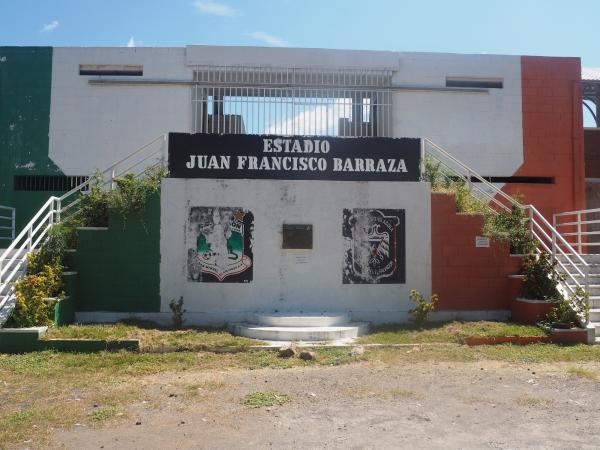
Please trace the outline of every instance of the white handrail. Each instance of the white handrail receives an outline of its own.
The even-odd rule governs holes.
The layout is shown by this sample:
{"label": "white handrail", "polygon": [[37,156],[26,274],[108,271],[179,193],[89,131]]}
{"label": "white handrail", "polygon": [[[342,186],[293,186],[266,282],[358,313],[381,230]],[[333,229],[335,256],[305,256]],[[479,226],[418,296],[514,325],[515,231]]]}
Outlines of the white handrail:
{"label": "white handrail", "polygon": [[[61,213],[65,212],[80,202],[80,195],[94,180],[93,175],[60,197],[51,196],[36,213],[18,235],[14,238],[9,246],[0,256],[0,299],[0,310],[15,290],[13,285],[26,261],[28,255],[44,242],[48,232],[53,224],[61,221]],[[101,187],[108,186],[113,187],[113,179],[123,175],[135,168],[140,168],[139,172],[141,173],[145,167],[139,167],[151,158],[158,157],[158,162],[150,167],[165,163],[165,152],[163,148],[151,150],[149,154],[135,160],[144,150],[151,148],[158,141],[166,142],[166,134],[162,134],[125,157],[120,159],[101,172],[102,178]],[[118,169],[119,165],[126,163],[126,168]],[[133,173],[136,177],[140,173]],[[108,175],[109,180],[105,181]]]}
{"label": "white handrail", "polygon": [[[532,204],[522,204],[485,179],[475,171],[439,146],[428,139],[424,139],[422,153],[466,182],[472,192],[476,192],[489,202],[509,211],[511,206],[528,212],[531,233],[536,239],[541,247],[537,252],[545,251],[549,253],[553,259],[565,271],[566,281],[561,283],[564,289],[574,294],[575,290],[571,285],[584,288],[587,292],[589,284],[589,265],[557,229]],[[502,203],[499,199],[503,199],[507,201],[510,207]],[[583,277],[583,284],[578,281],[577,276]],[[445,161],[451,161],[452,167]],[[473,179],[480,183],[472,183]],[[562,256],[563,262],[557,257]],[[568,213],[562,213],[558,215],[565,215]]]}
{"label": "white handrail", "polygon": [[4,225],[0,226],[0,230],[10,230],[10,236],[0,236],[0,240],[14,240],[15,236],[16,226],[16,208],[4,205],[0,205],[0,210],[4,210],[9,212],[10,216],[0,216],[0,220],[8,220],[10,224],[9,226]]}
{"label": "white handrail", "polygon": [[[574,242],[568,242],[574,247],[578,248],[580,253],[584,252],[589,253],[589,248],[592,247],[600,246],[600,242],[590,242],[585,238],[589,236],[600,235],[600,226],[590,232],[588,225],[600,225],[600,219],[591,219],[588,215],[600,213],[600,208],[587,209],[557,213],[553,214],[553,224],[555,228],[568,227],[568,229],[576,231],[566,231],[561,234],[570,238],[574,237]],[[568,221],[561,222],[560,219],[564,219]],[[569,216],[575,216],[574,220]]]}

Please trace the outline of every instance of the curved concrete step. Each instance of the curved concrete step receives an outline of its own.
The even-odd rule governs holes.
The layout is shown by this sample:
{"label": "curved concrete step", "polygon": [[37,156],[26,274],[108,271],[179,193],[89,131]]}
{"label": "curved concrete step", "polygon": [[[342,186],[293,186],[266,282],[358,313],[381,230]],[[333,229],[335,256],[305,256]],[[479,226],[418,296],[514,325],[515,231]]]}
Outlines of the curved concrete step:
{"label": "curved concrete step", "polygon": [[254,314],[252,323],[264,326],[277,327],[325,327],[342,326],[347,325],[350,321],[350,316],[346,313],[260,313]]}
{"label": "curved concrete step", "polygon": [[260,340],[269,341],[331,341],[355,338],[366,333],[368,329],[368,323],[353,322],[343,326],[320,326],[298,327],[265,326],[247,323],[234,323],[230,325],[230,329],[233,334]]}

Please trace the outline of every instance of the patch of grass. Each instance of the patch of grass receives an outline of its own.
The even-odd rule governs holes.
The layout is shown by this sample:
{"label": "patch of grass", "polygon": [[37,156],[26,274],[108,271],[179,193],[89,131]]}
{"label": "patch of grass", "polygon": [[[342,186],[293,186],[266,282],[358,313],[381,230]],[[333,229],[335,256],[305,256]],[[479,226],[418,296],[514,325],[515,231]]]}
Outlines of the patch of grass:
{"label": "patch of grass", "polygon": [[578,377],[587,379],[591,380],[595,380],[598,379],[598,373],[594,371],[580,367],[576,367],[572,366],[574,367],[568,367],[566,370],[567,373]]}
{"label": "patch of grass", "polygon": [[553,403],[553,400],[551,399],[537,397],[525,394],[521,396],[516,399],[517,404],[524,407],[542,407],[547,406]]}
{"label": "patch of grass", "polygon": [[543,336],[547,333],[535,326],[500,322],[486,321],[464,322],[454,321],[442,323],[430,323],[420,328],[412,325],[402,324],[388,324],[373,328],[370,334],[359,338],[357,342],[364,344],[396,344],[419,343],[460,343],[465,337],[493,337],[516,336]]}
{"label": "patch of grass", "polygon": [[105,406],[97,408],[90,413],[90,418],[94,421],[105,421],[113,418],[117,416],[119,410],[116,406],[110,405],[109,406]]}
{"label": "patch of grass", "polygon": [[369,360],[379,360],[389,364],[418,361],[469,362],[488,360],[504,361],[515,363],[538,363],[600,361],[600,346],[593,346],[581,344],[574,345],[541,344],[519,345],[503,344],[501,345],[486,345],[471,347],[456,345],[424,346],[418,351],[394,348],[367,349],[364,356]]}
{"label": "patch of grass", "polygon": [[238,361],[243,360],[244,367],[252,369],[267,368],[287,368],[299,366],[327,365],[332,366],[347,364],[363,359],[365,356],[351,356],[349,348],[332,347],[310,348],[315,354],[315,359],[306,361],[296,357],[290,358],[282,358],[278,357],[277,352],[269,351],[254,351],[240,354]]}
{"label": "patch of grass", "polygon": [[61,327],[52,327],[45,336],[46,339],[58,338],[63,339],[101,339],[106,340],[129,339],[139,339],[141,352],[190,351],[200,351],[215,348],[233,347],[243,349],[253,345],[261,345],[263,342],[247,338],[235,336],[222,329],[202,329],[192,328],[177,330],[150,327],[146,323],[143,327],[132,324],[116,323],[118,324],[90,325],[73,325]]}
{"label": "patch of grass", "polygon": [[420,397],[415,391],[398,388],[394,389],[391,389],[388,393],[389,396],[395,399],[399,399],[418,398]]}
{"label": "patch of grass", "polygon": [[85,420],[85,413],[81,410],[77,408],[65,408],[65,404],[56,404],[52,405],[36,403],[28,405],[19,411],[12,411],[5,414],[1,409],[0,412],[0,449],[11,444],[26,444],[18,447],[45,448],[50,441],[53,428],[69,425]]}
{"label": "patch of grass", "polygon": [[207,394],[213,391],[225,388],[227,385],[224,381],[216,380],[203,381],[203,382],[187,384],[184,386],[185,394],[189,397],[195,397],[201,395]]}
{"label": "patch of grass", "polygon": [[282,405],[291,401],[291,399],[288,395],[271,391],[263,391],[265,392],[258,391],[246,395],[243,400],[242,403],[247,406],[255,408],[274,406]]}
{"label": "patch of grass", "polygon": [[[276,352],[266,350],[221,354],[209,352],[142,353],[120,352],[102,352],[90,354],[64,353],[47,351],[16,355],[0,354],[0,386],[2,397],[0,404],[0,446],[13,446],[43,448],[48,446],[55,429],[79,423],[101,427],[114,411],[110,408],[99,414],[98,421],[92,417],[92,405],[97,404],[103,408],[113,407],[120,411],[126,411],[126,405],[148,398],[141,377],[166,372],[216,370],[222,371],[231,368],[259,369],[264,368],[284,369],[296,366],[303,367],[340,365],[364,361],[394,365],[405,365],[414,362],[434,361],[439,362],[473,362],[487,360],[505,361],[516,364],[570,362],[574,368],[566,370],[574,375],[586,377],[591,370],[578,370],[577,364],[584,362],[600,362],[600,346],[540,344],[526,345],[502,345],[470,347],[448,344],[408,348],[367,348],[360,357],[351,357],[349,348],[313,348],[315,359],[308,362],[297,358],[281,359]],[[186,395],[195,390],[202,394],[225,387],[218,379],[214,381],[200,379],[180,384]],[[367,392],[354,392],[354,395],[371,395],[370,392],[381,392],[382,397],[412,398],[412,393],[398,386],[397,390],[382,391],[374,386]],[[521,403],[528,405],[536,402],[525,399]]]}

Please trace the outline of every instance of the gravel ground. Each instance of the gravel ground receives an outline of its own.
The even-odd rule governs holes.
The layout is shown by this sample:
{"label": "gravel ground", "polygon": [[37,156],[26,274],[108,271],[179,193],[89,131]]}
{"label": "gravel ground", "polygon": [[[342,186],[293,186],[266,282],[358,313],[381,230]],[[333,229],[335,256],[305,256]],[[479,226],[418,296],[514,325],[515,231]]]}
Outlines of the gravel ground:
{"label": "gravel ground", "polygon": [[[130,406],[125,419],[97,428],[75,427],[57,433],[57,441],[69,449],[160,449],[307,448],[427,448],[560,449],[583,448],[596,449],[600,447],[600,382],[592,377],[600,372],[600,363],[572,364],[513,364],[490,361],[471,363],[447,363],[423,362],[392,366],[378,361],[331,367],[311,367],[284,369],[187,371],[149,376],[138,380],[144,387],[147,400]],[[245,395],[258,391],[272,391],[289,395],[291,402],[279,406],[252,408],[242,404]],[[574,367],[586,369],[578,375],[573,373]]]}

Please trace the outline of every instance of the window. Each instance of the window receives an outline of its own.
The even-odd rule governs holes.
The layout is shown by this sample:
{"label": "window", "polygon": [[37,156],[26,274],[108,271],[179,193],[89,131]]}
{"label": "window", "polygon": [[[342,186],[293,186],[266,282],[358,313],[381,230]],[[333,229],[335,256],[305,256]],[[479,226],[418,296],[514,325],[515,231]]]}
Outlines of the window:
{"label": "window", "polygon": [[194,72],[192,98],[193,132],[200,133],[303,135],[316,135],[354,137],[384,137],[393,135],[391,115],[392,95],[391,85],[392,71],[383,69],[331,69],[229,66],[220,67],[206,66],[196,66]]}
{"label": "window", "polygon": [[313,249],[313,226],[305,224],[283,224],[283,238],[282,249]]}
{"label": "window", "polygon": [[88,180],[89,176],[74,176],[52,175],[14,175],[14,191],[56,191],[63,192],[71,189]]}
{"label": "window", "polygon": [[79,75],[98,76],[102,75],[107,76],[143,76],[143,65],[101,65],[79,64]]}
{"label": "window", "polygon": [[499,89],[503,89],[503,79],[499,78],[474,78],[466,77],[462,78],[454,77],[446,77],[446,87],[469,88]]}

